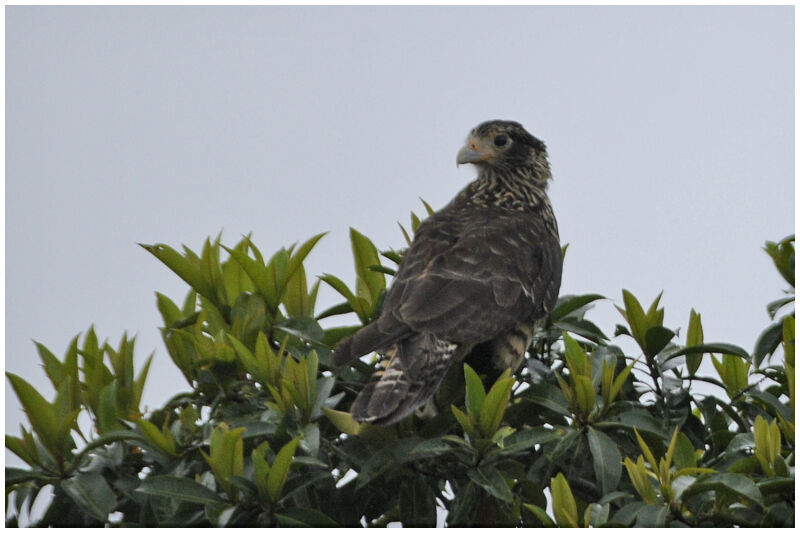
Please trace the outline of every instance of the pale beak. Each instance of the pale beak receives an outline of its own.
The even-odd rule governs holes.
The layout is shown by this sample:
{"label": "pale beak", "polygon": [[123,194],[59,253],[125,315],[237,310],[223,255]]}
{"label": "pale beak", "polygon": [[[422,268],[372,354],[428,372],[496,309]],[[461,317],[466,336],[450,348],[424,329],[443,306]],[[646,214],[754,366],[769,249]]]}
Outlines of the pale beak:
{"label": "pale beak", "polygon": [[461,164],[471,163],[475,164],[484,162],[494,155],[490,150],[486,149],[474,142],[468,143],[460,149],[457,155],[457,166]]}

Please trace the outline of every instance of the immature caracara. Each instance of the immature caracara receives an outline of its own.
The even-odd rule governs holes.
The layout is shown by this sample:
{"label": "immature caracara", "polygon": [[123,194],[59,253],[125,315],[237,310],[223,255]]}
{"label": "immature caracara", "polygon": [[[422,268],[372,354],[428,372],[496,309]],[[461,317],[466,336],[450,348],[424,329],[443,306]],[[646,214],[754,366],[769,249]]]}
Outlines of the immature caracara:
{"label": "immature caracara", "polygon": [[536,320],[545,317],[555,305],[561,281],[562,261],[557,225],[546,191],[551,176],[545,144],[527,132],[518,122],[489,120],[473,129],[457,156],[457,164],[472,163],[478,168],[478,176],[449,203],[420,225],[385,298],[380,317],[336,345],[331,362],[340,365],[374,351],[387,356],[382,369],[375,373],[351,406],[353,419],[378,424],[389,424],[402,419],[421,406],[434,394],[451,364],[475,349],[488,354],[496,368],[518,367],[531,340]]}

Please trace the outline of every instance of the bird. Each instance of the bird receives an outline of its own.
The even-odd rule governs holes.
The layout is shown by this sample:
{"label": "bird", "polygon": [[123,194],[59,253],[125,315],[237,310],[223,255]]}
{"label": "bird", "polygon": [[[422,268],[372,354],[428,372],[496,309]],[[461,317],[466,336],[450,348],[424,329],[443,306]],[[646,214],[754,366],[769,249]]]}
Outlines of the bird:
{"label": "bird", "polygon": [[473,164],[478,175],[445,206],[422,221],[403,256],[377,318],[336,344],[331,355],[332,365],[340,366],[374,351],[383,356],[380,366],[354,400],[350,412],[353,420],[379,425],[394,424],[424,406],[435,393],[451,365],[474,352],[491,359],[492,366],[498,369],[518,368],[530,343],[536,323],[553,310],[560,289],[563,260],[556,219],[546,190],[552,177],[545,143],[529,133],[519,122],[491,119],[471,129],[462,148],[457,152],[457,165]]}

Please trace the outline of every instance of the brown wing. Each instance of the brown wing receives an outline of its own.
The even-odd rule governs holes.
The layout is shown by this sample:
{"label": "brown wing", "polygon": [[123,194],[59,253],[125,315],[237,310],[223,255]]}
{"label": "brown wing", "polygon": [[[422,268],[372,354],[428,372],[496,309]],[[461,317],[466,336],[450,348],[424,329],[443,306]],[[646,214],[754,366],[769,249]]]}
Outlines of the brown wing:
{"label": "brown wing", "polygon": [[433,215],[420,225],[388,292],[379,318],[338,345],[335,350],[334,363],[340,364],[371,351],[388,347],[413,333],[429,333],[451,342],[472,344],[486,341],[522,322],[529,322],[546,314],[554,305],[560,284],[561,270],[561,251],[557,236],[551,234],[536,216],[527,213],[488,208],[477,210],[461,210],[445,209]]}
{"label": "brown wing", "polygon": [[394,319],[409,326],[411,330],[433,334],[440,338],[459,343],[472,343],[485,341],[521,322],[529,321],[545,315],[554,305],[560,284],[561,270],[561,252],[557,237],[549,233],[538,218],[527,213],[484,209],[475,212],[449,213],[445,220],[430,219],[432,228],[421,227],[415,239],[426,243],[431,239],[423,237],[423,230],[450,238],[448,245],[410,247],[402,264],[410,263],[407,269],[400,269],[385,303],[384,314],[391,313]]}

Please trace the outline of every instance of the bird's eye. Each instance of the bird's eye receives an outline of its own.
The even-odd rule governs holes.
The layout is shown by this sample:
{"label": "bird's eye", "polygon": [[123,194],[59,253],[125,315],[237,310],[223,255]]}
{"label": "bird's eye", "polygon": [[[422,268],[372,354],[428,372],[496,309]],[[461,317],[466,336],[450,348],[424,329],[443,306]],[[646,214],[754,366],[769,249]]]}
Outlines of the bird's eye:
{"label": "bird's eye", "polygon": [[507,144],[508,140],[509,140],[507,136],[502,134],[499,134],[501,135],[497,135],[494,139],[494,142],[495,146],[501,147]]}

